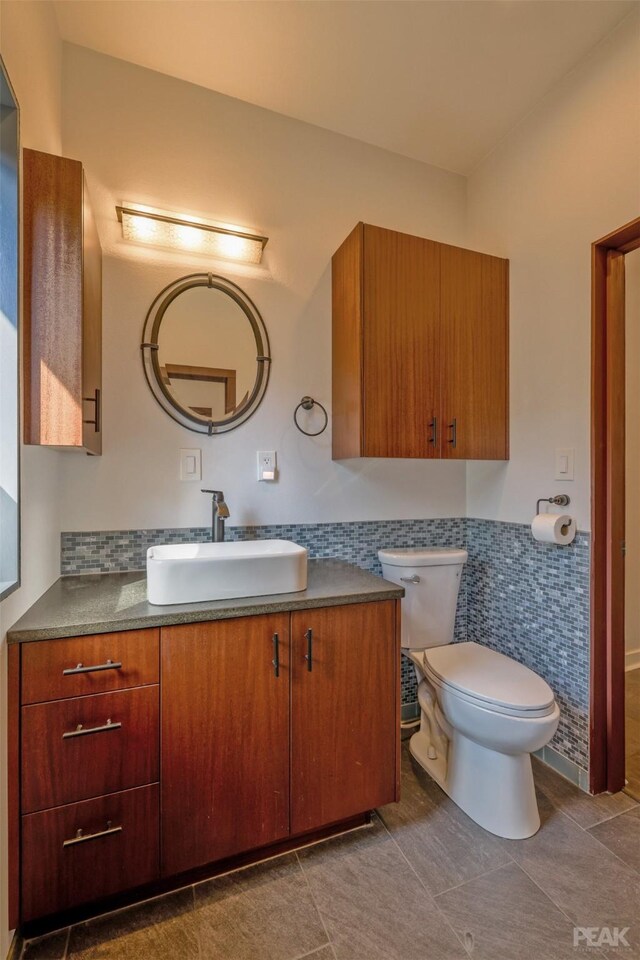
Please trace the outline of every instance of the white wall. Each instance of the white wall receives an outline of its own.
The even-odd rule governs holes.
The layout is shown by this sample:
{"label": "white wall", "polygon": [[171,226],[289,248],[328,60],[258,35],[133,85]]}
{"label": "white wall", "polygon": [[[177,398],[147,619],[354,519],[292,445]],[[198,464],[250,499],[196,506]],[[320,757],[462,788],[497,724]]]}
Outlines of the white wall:
{"label": "white wall", "polygon": [[625,640],[627,668],[640,667],[640,249],[625,256],[626,284],[626,499],[625,620]]}
{"label": "white wall", "polygon": [[[581,529],[590,530],[589,430],[590,408],[590,243],[640,214],[640,15],[636,11],[520,123],[468,179],[470,244],[511,259],[511,461],[505,465],[468,464],[468,515],[517,522],[530,521],[537,498],[564,491],[572,497],[571,509]],[[554,448],[573,447],[576,452],[576,480],[572,483],[554,481]]]}
{"label": "white wall", "polygon": [[[59,516],[59,453],[24,446],[21,452],[22,575],[22,586],[0,605],[0,766],[0,956],[5,957],[9,946],[6,881],[7,877],[6,840],[7,819],[6,792],[6,650],[4,632],[51,584],[59,574],[60,529]],[[61,146],[60,129],[61,51],[53,7],[49,3],[26,0],[3,0],[0,10],[0,51],[19,103],[22,145],[59,154]]]}
{"label": "white wall", "polygon": [[[104,452],[101,459],[64,459],[63,529],[79,530],[207,524],[211,507],[196,485],[178,481],[179,447],[202,447],[205,485],[225,489],[234,524],[463,515],[465,507],[465,466],[459,463],[359,461],[332,463],[329,430],[317,440],[306,439],[293,428],[292,412],[304,393],[330,405],[330,258],[359,219],[457,244],[464,239],[466,194],[464,178],[80,47],[65,46],[63,79],[63,142],[65,155],[81,158],[86,167],[104,252]],[[239,283],[256,303],[268,328],[274,360],[269,390],[257,414],[239,430],[210,440],[178,426],[157,406],[142,376],[139,345],[145,313],[159,289],[182,274],[211,269]],[[270,237],[262,268],[245,268],[200,257],[151,251],[123,242],[113,206],[125,199],[256,228]],[[277,449],[281,479],[274,485],[256,483],[256,450]]]}

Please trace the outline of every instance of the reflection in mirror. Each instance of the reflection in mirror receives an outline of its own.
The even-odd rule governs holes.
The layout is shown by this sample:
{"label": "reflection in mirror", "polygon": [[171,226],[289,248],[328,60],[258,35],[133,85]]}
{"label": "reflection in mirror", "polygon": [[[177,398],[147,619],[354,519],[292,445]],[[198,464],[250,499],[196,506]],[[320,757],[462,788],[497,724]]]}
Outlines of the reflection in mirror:
{"label": "reflection in mirror", "polygon": [[244,404],[252,390],[257,376],[256,343],[251,326],[243,309],[224,292],[218,289],[200,286],[189,288],[173,300],[165,312],[158,336],[159,350],[158,360],[164,383],[180,405],[209,420],[221,421],[235,414],[238,408]]}
{"label": "reflection in mirror", "polygon": [[145,374],[156,399],[174,419],[193,430],[210,434],[233,429],[250,417],[261,401],[267,386],[270,360],[267,332],[256,307],[243,291],[230,281],[208,274],[196,274],[177,280],[162,291],[153,303],[146,320],[142,345]]}

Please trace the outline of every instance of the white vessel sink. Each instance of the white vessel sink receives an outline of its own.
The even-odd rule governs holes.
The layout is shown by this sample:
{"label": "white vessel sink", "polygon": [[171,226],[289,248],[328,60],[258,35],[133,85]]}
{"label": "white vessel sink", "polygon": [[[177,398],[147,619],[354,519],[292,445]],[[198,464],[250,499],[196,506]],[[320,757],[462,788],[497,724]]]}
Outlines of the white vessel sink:
{"label": "white vessel sink", "polygon": [[165,545],[150,547],[147,552],[147,595],[150,603],[160,605],[192,603],[295,592],[307,589],[307,550],[294,542],[283,540],[258,540],[254,541]]}

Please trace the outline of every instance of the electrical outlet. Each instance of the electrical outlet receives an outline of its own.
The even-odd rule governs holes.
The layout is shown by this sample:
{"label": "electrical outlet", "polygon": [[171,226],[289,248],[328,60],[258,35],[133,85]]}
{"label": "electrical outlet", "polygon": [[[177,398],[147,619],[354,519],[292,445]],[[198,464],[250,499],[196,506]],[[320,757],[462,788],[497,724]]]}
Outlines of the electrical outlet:
{"label": "electrical outlet", "polygon": [[258,451],[257,458],[258,481],[265,481],[272,482],[276,480],[277,470],[277,466],[276,451]]}

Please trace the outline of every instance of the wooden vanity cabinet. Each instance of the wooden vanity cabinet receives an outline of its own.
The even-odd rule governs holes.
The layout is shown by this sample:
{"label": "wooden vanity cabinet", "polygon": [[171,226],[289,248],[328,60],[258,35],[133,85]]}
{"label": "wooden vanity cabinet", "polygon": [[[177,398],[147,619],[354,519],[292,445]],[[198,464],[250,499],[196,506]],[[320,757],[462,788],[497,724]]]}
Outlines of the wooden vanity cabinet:
{"label": "wooden vanity cabinet", "polygon": [[24,356],[24,421],[25,443],[84,451],[94,455],[102,453],[102,253],[81,162],[24,148],[23,155]]}
{"label": "wooden vanity cabinet", "polygon": [[314,838],[364,821],[369,810],[399,798],[400,704],[399,599],[317,609],[12,645],[9,649],[11,921],[15,926],[96,901],[143,887],[146,895],[193,870],[210,874],[242,857],[244,862],[297,843],[297,838]]}
{"label": "wooden vanity cabinet", "polygon": [[508,455],[508,261],[360,222],[340,247],[332,259],[333,458],[376,457],[472,459],[506,459]]}

